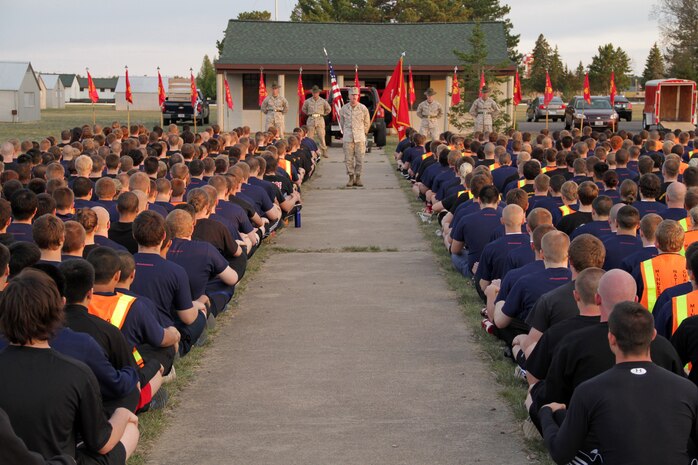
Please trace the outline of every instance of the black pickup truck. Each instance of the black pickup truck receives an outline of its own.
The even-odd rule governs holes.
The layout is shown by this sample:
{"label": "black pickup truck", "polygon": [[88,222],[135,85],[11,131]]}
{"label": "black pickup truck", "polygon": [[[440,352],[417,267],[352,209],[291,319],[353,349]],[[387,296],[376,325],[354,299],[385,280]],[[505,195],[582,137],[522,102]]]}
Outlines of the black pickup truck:
{"label": "black pickup truck", "polygon": [[[163,107],[163,124],[168,125],[172,123],[183,122],[194,122],[194,112],[190,100],[183,100],[180,98],[171,101],[169,97],[165,101]],[[197,124],[208,124],[210,115],[209,100],[203,98],[203,95],[199,89],[198,95],[196,120],[197,118]]]}

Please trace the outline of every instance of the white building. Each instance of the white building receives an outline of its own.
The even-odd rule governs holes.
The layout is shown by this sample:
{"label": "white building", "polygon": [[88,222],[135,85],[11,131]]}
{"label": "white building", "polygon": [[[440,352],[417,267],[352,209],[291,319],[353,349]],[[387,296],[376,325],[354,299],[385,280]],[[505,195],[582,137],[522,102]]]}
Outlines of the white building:
{"label": "white building", "polygon": [[[128,105],[132,111],[156,111],[160,110],[158,98],[158,80],[157,76],[129,76],[133,103]],[[117,111],[122,111],[127,109],[127,103],[125,97],[125,76],[120,76],[116,85],[115,94],[115,106]],[[163,85],[166,90],[168,87],[168,78],[163,77]]]}
{"label": "white building", "polygon": [[65,89],[61,80],[60,79],[58,74],[41,74],[40,79],[43,83],[45,87],[44,94],[42,98],[41,105],[41,109],[48,108],[50,109],[55,108],[65,108]]}
{"label": "white building", "polygon": [[80,85],[77,76],[74,74],[60,74],[59,77],[65,89],[64,93],[65,99],[65,103],[67,103],[80,99]]}
{"label": "white building", "polygon": [[[106,78],[97,78],[93,77],[93,82],[97,91],[100,103],[113,103],[117,79],[116,77]],[[88,81],[87,77],[78,77],[79,87],[80,88],[79,93],[78,101],[86,102],[90,102],[88,87]]]}
{"label": "white building", "polygon": [[29,62],[0,62],[0,122],[24,122],[37,121],[41,119],[40,106],[40,85],[32,67]]}

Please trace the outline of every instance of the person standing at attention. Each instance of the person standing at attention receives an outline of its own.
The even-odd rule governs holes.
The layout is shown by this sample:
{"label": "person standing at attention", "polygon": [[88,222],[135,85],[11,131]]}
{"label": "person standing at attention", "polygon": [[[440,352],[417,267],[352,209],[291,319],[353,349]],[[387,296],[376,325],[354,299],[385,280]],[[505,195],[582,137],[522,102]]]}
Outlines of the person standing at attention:
{"label": "person standing at attention", "polygon": [[351,88],[349,92],[350,101],[341,108],[340,113],[340,118],[343,131],[343,147],[345,158],[345,162],[349,179],[345,187],[363,187],[361,176],[363,164],[363,160],[366,149],[366,139],[370,126],[370,116],[367,107],[359,102],[360,92],[359,88]]}

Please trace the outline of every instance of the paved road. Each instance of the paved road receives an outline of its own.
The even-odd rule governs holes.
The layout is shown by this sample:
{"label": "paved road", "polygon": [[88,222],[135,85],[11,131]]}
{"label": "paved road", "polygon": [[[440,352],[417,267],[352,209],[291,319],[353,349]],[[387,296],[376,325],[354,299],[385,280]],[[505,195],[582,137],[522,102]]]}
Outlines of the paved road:
{"label": "paved road", "polygon": [[[454,295],[449,291],[418,229],[417,221],[385,157],[378,152],[368,156],[363,189],[341,189],[346,181],[340,149],[332,149],[330,161],[323,161],[319,177],[306,190],[302,230],[287,230],[276,244],[287,252],[274,254],[251,281],[234,318],[224,326],[203,360],[196,380],[185,390],[165,432],[156,443],[149,464],[262,464],[266,465],[389,464],[521,464],[527,462],[518,428],[504,402],[495,396],[494,380],[467,329]],[[371,246],[381,248],[378,252],[361,252]]]}
{"label": "paved road", "polygon": [[[545,128],[545,121],[540,122],[521,122],[517,123],[517,130],[526,131],[538,133],[541,129]],[[635,121],[627,122],[623,120],[618,125],[618,130],[624,130],[636,133],[642,130],[642,121]],[[549,129],[551,132],[557,130],[564,130],[564,122],[549,122]]]}

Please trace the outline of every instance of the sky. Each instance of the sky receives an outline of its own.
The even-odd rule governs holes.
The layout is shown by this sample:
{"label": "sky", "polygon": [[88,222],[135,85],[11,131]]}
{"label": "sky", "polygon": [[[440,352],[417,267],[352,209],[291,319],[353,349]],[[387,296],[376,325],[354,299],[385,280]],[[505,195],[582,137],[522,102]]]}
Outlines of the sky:
{"label": "sky", "polygon": [[[86,66],[95,78],[122,74],[124,65],[128,65],[130,75],[154,75],[159,65],[164,76],[187,75],[189,68],[199,69],[204,54],[216,55],[215,41],[222,38],[229,18],[235,18],[239,12],[254,9],[265,9],[274,12],[274,0],[207,0],[201,3],[178,0],[159,1],[121,0],[117,2],[74,0],[0,0],[3,23],[0,33],[0,61],[31,61],[36,71],[85,74]],[[610,42],[621,47],[631,56],[633,71],[642,73],[649,49],[659,38],[658,25],[651,12],[655,0],[503,0],[512,7],[510,16],[515,32],[521,35],[519,49],[522,54],[530,52],[539,34],[543,33],[552,46],[558,45],[562,60],[574,69],[581,60],[586,67],[599,46]],[[279,20],[288,20],[296,0],[278,0]],[[308,38],[299,39],[299,47]]]}

